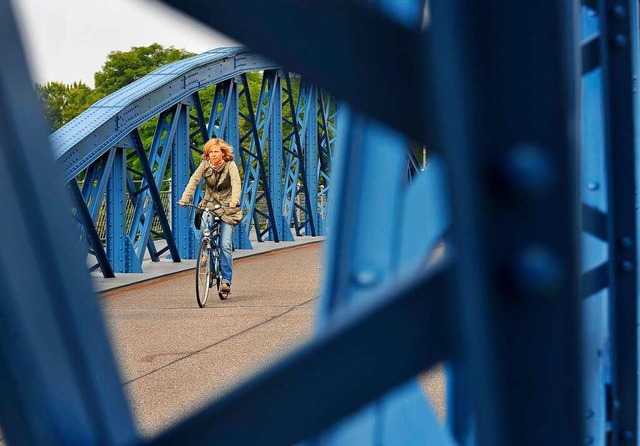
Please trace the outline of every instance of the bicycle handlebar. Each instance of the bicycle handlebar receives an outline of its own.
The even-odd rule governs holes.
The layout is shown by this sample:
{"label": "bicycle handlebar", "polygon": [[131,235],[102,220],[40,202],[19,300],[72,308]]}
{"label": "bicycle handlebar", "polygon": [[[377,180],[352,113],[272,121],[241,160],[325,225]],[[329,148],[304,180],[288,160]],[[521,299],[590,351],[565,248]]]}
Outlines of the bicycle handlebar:
{"label": "bicycle handlebar", "polygon": [[[176,203],[180,206],[193,208],[197,210],[201,210],[203,211],[208,209],[195,205],[188,203],[184,204]],[[232,207],[228,205],[223,205],[215,204],[212,210],[230,208]]]}

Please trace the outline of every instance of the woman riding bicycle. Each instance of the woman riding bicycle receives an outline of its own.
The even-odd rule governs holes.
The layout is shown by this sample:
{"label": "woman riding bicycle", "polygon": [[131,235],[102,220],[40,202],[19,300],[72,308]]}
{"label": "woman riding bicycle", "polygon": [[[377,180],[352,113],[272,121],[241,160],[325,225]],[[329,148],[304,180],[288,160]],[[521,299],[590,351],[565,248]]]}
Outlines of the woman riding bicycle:
{"label": "woman riding bicycle", "polygon": [[242,212],[239,206],[241,195],[241,182],[239,172],[233,156],[232,149],[223,139],[213,138],[206,142],[203,152],[202,161],[192,175],[178,204],[185,205],[191,202],[198,184],[204,177],[206,187],[204,197],[197,206],[211,210],[221,219],[221,234],[222,256],[221,262],[222,280],[221,293],[229,293],[231,288],[233,263],[232,254],[232,239],[233,227],[239,223],[242,218]]}

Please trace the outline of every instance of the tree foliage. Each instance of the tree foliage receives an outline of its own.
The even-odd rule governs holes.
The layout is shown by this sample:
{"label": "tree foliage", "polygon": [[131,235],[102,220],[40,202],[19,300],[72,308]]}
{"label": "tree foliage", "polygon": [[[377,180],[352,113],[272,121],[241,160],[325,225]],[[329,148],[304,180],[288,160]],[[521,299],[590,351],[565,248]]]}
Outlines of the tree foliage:
{"label": "tree foliage", "polygon": [[101,95],[82,82],[75,82],[72,84],[65,84],[58,82],[50,82],[44,85],[36,85],[36,92],[42,104],[45,117],[52,132],[59,128],[81,113],[97,100],[101,98]]}
{"label": "tree foliage", "polygon": [[176,49],[172,47],[166,48],[158,44],[154,44],[144,47],[134,47],[130,50],[125,52],[119,51],[112,51],[107,57],[107,62],[103,65],[102,70],[94,74],[95,89],[105,96],[114,92],[125,86],[130,84],[162,66],[194,55],[195,54],[181,49]]}
{"label": "tree foliage", "polygon": [[74,118],[100,99],[141,78],[164,65],[194,55],[194,53],[172,47],[165,48],[157,43],[146,47],[134,47],[129,51],[114,51],[108,54],[107,59],[101,70],[94,75],[95,89],[81,82],[75,82],[71,84],[65,84],[58,82],[52,82],[42,85],[36,85],[36,91],[41,101],[44,113],[50,127],[51,131],[55,131]]}

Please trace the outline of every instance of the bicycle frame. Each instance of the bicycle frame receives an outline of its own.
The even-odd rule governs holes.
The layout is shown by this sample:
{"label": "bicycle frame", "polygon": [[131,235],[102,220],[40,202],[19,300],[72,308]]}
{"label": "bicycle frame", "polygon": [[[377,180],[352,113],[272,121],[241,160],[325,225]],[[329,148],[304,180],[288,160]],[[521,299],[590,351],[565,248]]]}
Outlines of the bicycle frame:
{"label": "bicycle frame", "polygon": [[[211,210],[205,209],[202,214],[201,239],[205,239],[209,240],[210,248],[215,251],[217,251],[218,256],[222,255],[220,248],[220,220]],[[213,262],[213,256],[211,256],[209,261]],[[213,272],[214,265],[210,264]]]}

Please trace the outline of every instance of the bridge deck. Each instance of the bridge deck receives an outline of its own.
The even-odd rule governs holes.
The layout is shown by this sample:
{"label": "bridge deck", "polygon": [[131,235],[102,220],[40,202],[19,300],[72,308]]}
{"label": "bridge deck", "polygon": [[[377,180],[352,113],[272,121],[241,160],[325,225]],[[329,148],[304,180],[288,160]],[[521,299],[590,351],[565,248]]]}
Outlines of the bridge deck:
{"label": "bridge deck", "polygon": [[211,296],[204,310],[196,305],[193,269],[162,278],[104,293],[101,300],[126,389],[141,433],[149,436],[167,428],[213,398],[217,398],[237,384],[306,340],[311,334],[321,272],[322,243],[312,243],[293,247],[283,252],[278,250],[255,257],[241,257],[234,263],[234,284],[229,300],[220,301],[217,296]]}
{"label": "bridge deck", "polygon": [[[194,269],[196,264],[195,260],[191,259],[184,259],[180,262],[174,262],[169,259],[163,259],[158,262],[153,262],[147,257],[143,262],[143,273],[116,273],[116,278],[104,278],[100,271],[92,273],[92,280],[96,292],[101,293],[129,286],[135,284]],[[233,255],[234,259],[239,259],[277,250],[285,249],[314,242],[323,241],[326,237],[304,237],[294,236],[294,241],[277,243],[268,241],[258,242],[254,239],[252,241],[253,249],[241,249],[235,250]],[[89,259],[95,263],[94,258]],[[164,246],[156,246],[160,249]]]}

